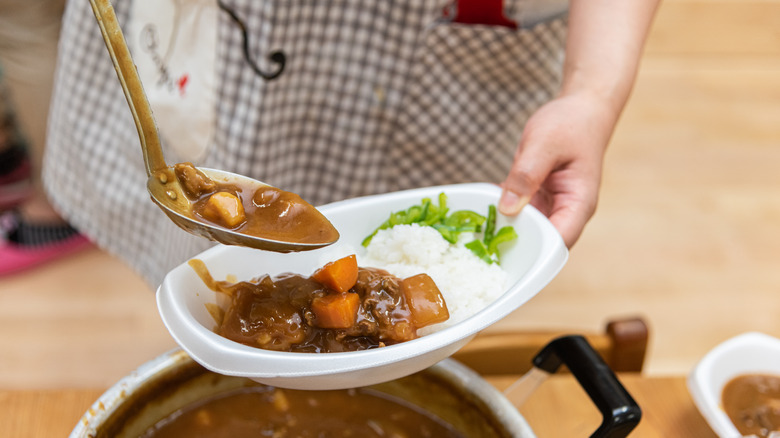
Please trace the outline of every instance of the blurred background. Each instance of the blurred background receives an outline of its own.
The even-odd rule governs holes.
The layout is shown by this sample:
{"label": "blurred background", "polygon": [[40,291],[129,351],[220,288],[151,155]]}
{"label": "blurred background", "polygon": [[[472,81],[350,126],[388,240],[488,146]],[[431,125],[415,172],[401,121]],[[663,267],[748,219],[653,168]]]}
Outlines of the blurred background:
{"label": "blurred background", "polygon": [[[607,319],[641,315],[650,326],[650,345],[644,373],[659,375],[684,375],[715,345],[740,333],[754,330],[780,337],[780,166],[780,0],[667,0],[662,3],[648,41],[635,88],[608,151],[599,208],[559,276],[535,298],[489,330],[536,330],[601,331]],[[26,273],[0,278],[0,388],[107,387],[146,361],[176,346],[158,317],[153,290],[113,256],[92,248]]]}

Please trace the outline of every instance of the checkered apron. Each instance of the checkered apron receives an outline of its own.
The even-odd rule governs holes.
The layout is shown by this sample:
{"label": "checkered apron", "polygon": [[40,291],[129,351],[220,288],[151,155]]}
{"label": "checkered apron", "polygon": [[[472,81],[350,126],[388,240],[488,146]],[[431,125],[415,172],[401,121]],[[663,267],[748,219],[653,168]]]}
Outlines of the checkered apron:
{"label": "checkered apron", "polygon": [[[217,64],[218,91],[215,137],[205,157],[195,165],[238,172],[297,193],[315,205],[352,197],[430,185],[480,181],[501,182],[508,172],[526,118],[558,90],[566,27],[565,8],[531,20],[522,8],[529,0],[507,1],[504,7],[505,16],[521,23],[518,28],[453,22],[452,0],[320,0],[220,0],[225,9],[218,19]],[[137,132],[88,2],[75,0],[68,3],[61,35],[58,72],[51,110],[44,180],[52,201],[69,221],[105,249],[125,260],[152,285],[158,285],[167,271],[213,244],[178,229],[149,199]],[[251,65],[270,75],[281,66],[268,55],[277,50],[285,54],[284,68],[276,79],[266,80]],[[129,15],[129,0],[113,1],[119,21],[124,27]],[[164,145],[167,162],[179,162],[174,150]],[[246,36],[247,52],[241,50]]]}

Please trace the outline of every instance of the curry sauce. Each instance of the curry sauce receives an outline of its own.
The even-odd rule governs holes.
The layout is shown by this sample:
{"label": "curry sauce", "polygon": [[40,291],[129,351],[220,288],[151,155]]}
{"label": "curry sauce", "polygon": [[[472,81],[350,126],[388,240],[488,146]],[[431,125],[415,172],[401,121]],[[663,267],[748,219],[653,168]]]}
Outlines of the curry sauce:
{"label": "curry sauce", "polygon": [[[367,350],[416,339],[418,328],[445,321],[450,317],[444,299],[429,276],[421,274],[402,280],[382,269],[357,266],[354,257],[346,257],[336,262],[350,259],[354,262],[355,278],[344,293],[333,289],[332,285],[319,279],[318,270],[312,277],[286,272],[276,276],[264,275],[253,280],[240,282],[214,281],[202,261],[193,258],[190,264],[208,287],[229,297],[230,302],[223,314],[217,314],[216,334],[242,344],[264,349],[280,351],[320,353]],[[331,311],[327,307],[334,298],[337,302]]]}
{"label": "curry sauce", "polygon": [[741,434],[747,436],[752,434],[761,437],[768,437],[772,431],[780,431],[780,376],[756,374],[738,376],[729,381],[725,386],[722,392],[722,404],[726,413]]}
{"label": "curry sauce", "polygon": [[282,438],[331,437],[376,438],[384,437],[405,438],[460,438],[464,436],[450,425],[417,407],[370,388],[329,391],[308,391],[279,389],[271,387],[254,386],[240,389],[211,397],[175,412],[159,422],[143,434],[141,438],[170,438],[191,437],[214,438],[273,437]]}
{"label": "curry sauce", "polygon": [[173,166],[175,176],[180,183],[184,194],[192,203],[192,215],[196,220],[225,228],[244,234],[277,241],[310,244],[333,242],[339,238],[338,232],[322,214],[313,206],[294,193],[269,186],[258,187],[241,181],[226,183],[214,181],[190,163],[179,163]]}

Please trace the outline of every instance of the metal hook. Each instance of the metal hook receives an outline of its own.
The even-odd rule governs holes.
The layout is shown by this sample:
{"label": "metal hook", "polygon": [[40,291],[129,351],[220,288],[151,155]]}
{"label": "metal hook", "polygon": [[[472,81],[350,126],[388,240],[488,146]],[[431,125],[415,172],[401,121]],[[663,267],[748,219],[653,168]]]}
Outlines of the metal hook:
{"label": "metal hook", "polygon": [[270,73],[266,73],[262,71],[251,57],[249,53],[248,32],[245,24],[236,14],[233,10],[223,3],[223,0],[219,0],[217,1],[219,8],[228,13],[237,25],[242,33],[244,58],[257,75],[268,81],[275,79],[283,72],[286,64],[286,55],[280,50],[272,52],[268,58],[275,63],[278,64],[278,69],[274,72]]}

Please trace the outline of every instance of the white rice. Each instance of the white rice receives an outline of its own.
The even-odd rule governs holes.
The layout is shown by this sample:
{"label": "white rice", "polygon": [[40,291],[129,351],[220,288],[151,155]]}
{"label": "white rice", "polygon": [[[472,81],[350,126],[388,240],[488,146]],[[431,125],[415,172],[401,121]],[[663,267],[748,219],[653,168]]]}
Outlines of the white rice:
{"label": "white rice", "polygon": [[434,280],[445,299],[450,315],[449,321],[427,327],[419,331],[419,335],[427,334],[457,323],[475,314],[492,302],[507,289],[507,274],[499,265],[485,263],[462,244],[473,239],[473,235],[462,236],[458,245],[449,244],[433,227],[413,225],[399,225],[387,230],[380,230],[372,239],[364,255],[358,254],[358,265],[362,267],[372,267],[381,268],[400,278],[405,278],[421,273],[426,273]]}

